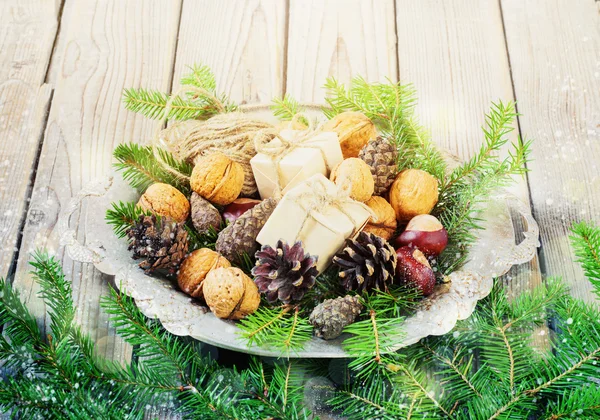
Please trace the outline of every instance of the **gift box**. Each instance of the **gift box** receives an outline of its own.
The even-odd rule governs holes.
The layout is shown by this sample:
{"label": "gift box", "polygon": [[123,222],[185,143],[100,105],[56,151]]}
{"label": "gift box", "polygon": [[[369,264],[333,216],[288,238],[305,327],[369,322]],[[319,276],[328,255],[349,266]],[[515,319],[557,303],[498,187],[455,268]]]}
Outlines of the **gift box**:
{"label": "gift box", "polygon": [[373,214],[367,206],[349,198],[348,192],[341,189],[321,174],[317,174],[288,191],[279,203],[258,235],[257,240],[262,245],[267,244],[274,247],[280,238],[290,244],[298,240],[302,241],[305,252],[318,256],[317,269],[321,272],[326,269],[335,253],[344,246],[346,239],[355,237],[364,227]]}
{"label": "gift box", "polygon": [[330,170],[343,160],[340,144],[336,132],[318,132],[307,130],[282,130],[279,135],[268,143],[256,145],[257,153],[250,161],[252,169],[260,195],[264,199],[272,197],[278,192],[283,195],[300,183],[316,174],[321,174],[329,177]]}

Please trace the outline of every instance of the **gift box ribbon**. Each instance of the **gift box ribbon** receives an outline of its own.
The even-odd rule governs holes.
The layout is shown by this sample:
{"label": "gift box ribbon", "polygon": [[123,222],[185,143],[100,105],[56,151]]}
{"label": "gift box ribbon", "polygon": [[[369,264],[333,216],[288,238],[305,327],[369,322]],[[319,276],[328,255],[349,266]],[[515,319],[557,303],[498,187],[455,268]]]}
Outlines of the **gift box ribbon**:
{"label": "gift box ribbon", "polygon": [[[308,128],[302,131],[298,131],[292,140],[285,139],[272,129],[262,130],[257,133],[254,139],[254,145],[257,152],[271,157],[276,174],[276,188],[274,194],[275,198],[280,198],[282,194],[282,187],[281,183],[282,175],[280,165],[282,159],[297,148],[307,148],[319,150],[327,168],[331,168],[327,155],[323,149],[317,144],[310,144],[315,142],[315,136],[321,132],[321,126],[315,128],[312,120],[302,114],[296,114],[293,121],[298,119],[301,116],[309,122]],[[280,140],[280,144],[273,144],[272,140],[276,137]]]}

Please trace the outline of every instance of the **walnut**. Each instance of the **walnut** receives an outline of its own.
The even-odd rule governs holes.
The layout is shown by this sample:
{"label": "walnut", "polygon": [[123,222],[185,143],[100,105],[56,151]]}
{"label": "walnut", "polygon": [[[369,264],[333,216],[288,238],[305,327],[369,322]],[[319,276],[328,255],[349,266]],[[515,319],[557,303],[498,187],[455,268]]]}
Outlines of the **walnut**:
{"label": "walnut", "polygon": [[369,167],[363,160],[356,158],[350,158],[343,161],[334,168],[329,178],[339,186],[350,189],[350,197],[358,201],[365,202],[370,199],[374,192],[374,180]]}
{"label": "walnut", "polygon": [[186,294],[196,298],[201,298],[203,295],[203,283],[208,273],[214,269],[224,267],[231,267],[230,262],[218,253],[207,248],[201,248],[193,252],[184,260],[179,269],[177,278],[179,286]]}
{"label": "walnut", "polygon": [[227,268],[218,268],[210,271],[206,277],[203,287],[204,297],[207,304],[211,310],[218,318],[229,319],[241,319],[255,311],[259,307],[260,301],[260,296],[256,285],[241,269],[233,267]]}
{"label": "walnut", "polygon": [[239,195],[244,184],[244,172],[243,168],[239,163],[235,162],[222,153],[214,153],[197,160],[196,164],[192,172],[190,182],[191,188],[198,194],[210,202],[221,205],[226,205],[234,201]]}
{"label": "walnut", "polygon": [[188,217],[190,210],[190,204],[185,195],[171,185],[161,183],[151,184],[140,198],[137,204],[142,209],[159,216],[169,217],[178,222],[184,222]]}
{"label": "walnut", "polygon": [[438,200],[438,180],[430,174],[424,171],[416,169],[408,169],[399,173],[391,187],[389,192],[390,202],[396,213],[396,220],[406,222],[418,215],[430,213],[434,207]]}
{"label": "walnut", "polygon": [[376,215],[377,219],[376,221],[370,220],[364,229],[365,232],[374,234],[388,240],[392,237],[397,227],[396,214],[393,208],[384,198],[377,196],[372,196],[365,204],[372,209]]}
{"label": "walnut", "polygon": [[359,112],[352,112],[348,111],[339,114],[333,118],[323,126],[323,130],[337,132],[344,159],[358,157],[360,151],[371,139],[375,139],[378,135],[374,123],[366,116]]}

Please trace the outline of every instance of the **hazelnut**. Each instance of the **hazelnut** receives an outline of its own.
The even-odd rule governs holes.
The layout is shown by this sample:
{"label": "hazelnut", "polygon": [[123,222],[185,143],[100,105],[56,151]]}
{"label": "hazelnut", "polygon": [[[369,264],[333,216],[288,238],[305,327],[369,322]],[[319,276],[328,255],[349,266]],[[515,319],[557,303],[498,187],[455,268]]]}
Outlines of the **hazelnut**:
{"label": "hazelnut", "polygon": [[214,269],[224,267],[231,267],[229,261],[218,253],[207,248],[201,248],[193,252],[184,260],[179,269],[177,278],[179,286],[186,294],[196,298],[201,298],[203,294],[203,283],[208,273]]}
{"label": "hazelnut", "polygon": [[344,159],[353,158],[358,157],[360,150],[372,139],[377,138],[377,131],[375,125],[368,117],[361,113],[348,111],[339,114],[333,118],[323,126],[323,131],[332,131],[337,133]]}
{"label": "hazelnut", "polygon": [[190,204],[184,194],[171,185],[162,183],[151,184],[140,198],[137,204],[143,210],[148,211],[158,216],[169,217],[178,222],[184,222],[188,217],[190,210]]}
{"label": "hazelnut", "polygon": [[252,313],[259,307],[260,301],[260,296],[256,285],[241,269],[233,267],[219,268],[210,271],[204,280],[203,291],[205,300],[210,309],[218,318],[227,319],[241,319]]}
{"label": "hazelnut", "polygon": [[234,201],[239,195],[244,184],[244,172],[243,168],[239,163],[235,162],[222,153],[215,153],[198,159],[191,175],[190,183],[192,190],[210,202],[221,205],[225,205]]}
{"label": "hazelnut", "polygon": [[408,224],[405,230],[395,241],[397,246],[407,246],[416,247],[426,255],[435,257],[441,254],[446,247],[448,242],[448,234],[446,230],[436,217],[426,214],[413,217]]}
{"label": "hazelnut", "polygon": [[407,286],[416,288],[423,296],[429,296],[434,290],[436,280],[435,275],[427,259],[423,253],[417,249],[408,246],[400,247],[397,251],[397,259],[396,274],[400,281]]}
{"label": "hazelnut", "polygon": [[226,206],[223,212],[223,218],[227,220],[230,223],[232,223],[240,217],[241,215],[261,202],[261,200],[252,199],[246,198],[238,198],[230,204]]}
{"label": "hazelnut", "polygon": [[381,237],[386,240],[390,239],[396,230],[397,224],[395,212],[391,206],[384,198],[377,196],[372,196],[366,203],[367,206],[373,210],[376,215],[376,221],[370,220],[363,230],[366,232],[371,233]]}
{"label": "hazelnut", "polygon": [[369,167],[365,162],[357,158],[350,158],[343,161],[334,168],[330,176],[331,181],[344,188],[349,188],[351,198],[358,201],[365,202],[370,199],[374,192],[374,180]]}
{"label": "hazelnut", "polygon": [[399,173],[391,187],[389,193],[390,202],[396,213],[396,217],[398,221],[407,221],[416,216],[422,214],[427,214],[431,212],[438,200],[438,181],[430,174],[424,171],[416,169],[408,169]]}

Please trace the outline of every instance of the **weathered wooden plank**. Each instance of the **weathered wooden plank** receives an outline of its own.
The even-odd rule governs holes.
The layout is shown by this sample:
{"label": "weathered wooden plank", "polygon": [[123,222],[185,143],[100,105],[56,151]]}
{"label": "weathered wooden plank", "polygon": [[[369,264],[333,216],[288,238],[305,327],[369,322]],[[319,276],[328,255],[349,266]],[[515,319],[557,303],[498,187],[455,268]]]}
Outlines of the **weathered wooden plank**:
{"label": "weathered wooden plank", "polygon": [[51,90],[49,86],[43,84],[57,29],[58,4],[41,0],[27,0],[18,2],[0,1],[0,194],[0,277],[6,277],[17,251],[18,240],[29,193],[31,171],[33,170],[39,148],[40,134],[44,129]]}
{"label": "weathered wooden plank", "polygon": [[233,0],[219,1],[204,0],[190,1],[186,0],[183,5],[174,76],[174,86],[178,86],[181,75],[187,71],[186,67],[196,63],[200,63],[210,66],[216,76],[219,90],[225,92],[234,100],[241,103],[270,102],[274,96],[281,96],[283,87],[286,35],[286,0],[252,0],[241,2]]}
{"label": "weathered wooden plank", "polygon": [[[52,252],[57,252],[56,221],[61,210],[72,196],[91,180],[104,176],[111,170],[111,153],[117,143],[125,141],[147,139],[155,129],[155,123],[125,110],[120,102],[123,87],[142,86],[166,90],[171,78],[176,36],[180,12],[180,2],[144,1],[108,1],[78,0],[71,5],[70,22],[64,22],[64,49],[57,64],[56,86],[49,117],[31,204],[25,228],[15,283],[28,299],[28,305],[37,316],[43,319],[45,312],[44,304],[35,296],[36,287],[28,273],[29,252],[37,247],[46,247]],[[130,349],[110,330],[105,313],[99,309],[98,298],[108,293],[107,279],[91,267],[72,262],[59,253],[65,264],[65,272],[73,282],[75,302],[78,310],[77,319],[90,334],[103,354],[118,360],[129,358]],[[72,224],[77,225],[86,218],[85,206],[82,211],[72,217]],[[80,240],[85,241],[84,232],[77,234]]]}
{"label": "weathered wooden plank", "polygon": [[542,247],[541,257],[545,274],[563,277],[572,288],[572,294],[591,302],[595,300],[590,283],[586,281],[580,268],[573,260],[573,253],[568,240],[570,225],[581,220],[600,221],[600,31],[600,15],[593,0],[572,1],[554,0],[501,1],[503,11],[508,49],[519,110],[523,115],[520,119],[521,129],[538,139],[533,148],[533,160],[529,176],[534,214],[540,224]]}
{"label": "weathered wooden plank", "polygon": [[[414,83],[419,95],[418,114],[424,126],[429,129],[433,139],[438,145],[463,159],[470,158],[479,148],[483,141],[482,125],[484,121],[484,114],[489,108],[492,101],[513,99],[512,87],[503,30],[501,12],[496,1],[480,1],[475,8],[472,1],[464,0],[449,2],[396,0],[397,16],[399,70],[402,81]],[[540,283],[541,277],[538,263],[535,259],[532,263],[513,268],[504,278],[515,292]],[[528,203],[527,183],[522,178],[511,191]],[[517,141],[517,130],[511,136],[511,141]]]}
{"label": "weathered wooden plank", "polygon": [[343,82],[347,82],[354,76],[360,75],[370,81],[383,81],[387,78],[397,80],[397,68],[394,14],[394,5],[392,0],[349,1],[345,0],[290,0],[289,23],[289,39],[287,51],[287,64],[286,91],[297,99],[306,102],[322,102],[324,95],[322,87],[327,77],[332,76]]}

